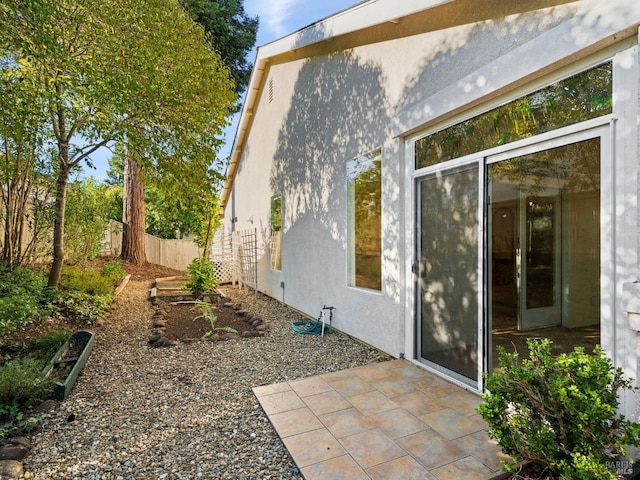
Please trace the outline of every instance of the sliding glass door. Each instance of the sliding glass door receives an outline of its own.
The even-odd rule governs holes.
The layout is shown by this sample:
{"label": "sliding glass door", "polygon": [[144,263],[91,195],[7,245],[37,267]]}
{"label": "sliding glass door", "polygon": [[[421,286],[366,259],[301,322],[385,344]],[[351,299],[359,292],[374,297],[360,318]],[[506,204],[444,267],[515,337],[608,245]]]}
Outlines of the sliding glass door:
{"label": "sliding glass door", "polygon": [[477,386],[479,358],[478,339],[479,239],[479,172],[478,163],[438,173],[419,180],[419,230],[417,242],[419,251],[418,262],[414,267],[418,276],[419,303],[418,310],[420,317],[419,325],[418,350],[421,361],[470,385]]}

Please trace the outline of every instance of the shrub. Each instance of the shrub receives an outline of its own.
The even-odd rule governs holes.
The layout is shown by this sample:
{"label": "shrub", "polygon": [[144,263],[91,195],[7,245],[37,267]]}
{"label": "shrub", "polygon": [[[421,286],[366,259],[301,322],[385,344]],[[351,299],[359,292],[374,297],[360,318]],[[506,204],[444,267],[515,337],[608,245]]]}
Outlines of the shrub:
{"label": "shrub", "polygon": [[18,409],[28,408],[45,399],[51,394],[52,388],[52,383],[39,378],[45,362],[36,360],[32,358],[24,358],[7,362],[0,370],[0,406],[9,407],[14,407]]}
{"label": "shrub", "polygon": [[84,270],[78,267],[68,266],[63,268],[60,284],[62,288],[74,292],[79,292],[94,295],[106,295],[112,293],[113,289],[113,282],[108,278],[93,270]]}
{"label": "shrub", "polygon": [[113,294],[101,295],[94,295],[78,291],[56,291],[52,296],[51,301],[58,314],[66,318],[70,318],[83,323],[90,325],[96,322],[101,315],[107,310],[113,298]]}
{"label": "shrub", "polygon": [[30,355],[46,361],[50,360],[51,358],[68,339],[72,332],[65,330],[56,330],[45,335],[33,341],[28,348]]}
{"label": "shrub", "polygon": [[215,274],[215,265],[209,258],[196,258],[189,264],[187,268],[190,278],[186,285],[186,287],[192,294],[197,295],[214,291],[218,284]]}
{"label": "shrub", "polygon": [[107,279],[114,285],[118,284],[125,278],[126,272],[120,263],[116,261],[108,262],[104,264],[100,272],[101,276]]}
{"label": "shrub", "polygon": [[43,380],[39,378],[41,371],[46,363],[29,357],[10,361],[0,368],[0,439],[4,438],[9,435],[18,435],[36,428],[43,419],[45,415],[35,416],[26,416],[24,411],[51,396],[53,389],[53,382],[47,379]]}
{"label": "shrub", "polygon": [[484,401],[477,409],[489,426],[489,435],[498,442],[504,452],[518,461],[531,461],[549,469],[551,473],[565,479],[586,480],[616,479],[611,459],[627,452],[625,446],[637,443],[640,438],[640,425],[629,421],[616,413],[618,405],[617,393],[619,389],[631,389],[632,381],[623,379],[621,369],[614,369],[601,347],[596,347],[592,355],[585,353],[583,348],[577,346],[573,352],[551,358],[551,340],[528,340],[529,358],[518,362],[518,355],[499,348],[499,359],[501,371],[495,372],[487,379],[487,393],[483,394]]}
{"label": "shrub", "polygon": [[0,330],[11,330],[47,317],[51,310],[42,304],[45,297],[46,285],[43,277],[35,271],[20,267],[10,271],[4,270],[0,271]]}

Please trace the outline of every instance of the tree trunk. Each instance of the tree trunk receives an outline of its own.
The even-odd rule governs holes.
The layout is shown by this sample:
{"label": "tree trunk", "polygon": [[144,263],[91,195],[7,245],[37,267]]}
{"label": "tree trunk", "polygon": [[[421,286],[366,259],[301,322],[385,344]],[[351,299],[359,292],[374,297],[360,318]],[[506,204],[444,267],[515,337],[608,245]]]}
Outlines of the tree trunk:
{"label": "tree trunk", "polygon": [[132,263],[135,265],[142,265],[146,263],[145,237],[145,189],[142,181],[143,177],[143,173],[136,162],[126,154],[124,180],[123,213],[123,229],[121,259]]}
{"label": "tree trunk", "polygon": [[[53,260],[48,280],[48,287],[57,288],[59,284],[64,260],[64,226],[67,188],[70,169],[67,161],[63,159],[60,163],[60,169],[58,175],[56,187],[55,220],[54,220],[53,249]],[[69,154],[63,150],[60,155]]]}

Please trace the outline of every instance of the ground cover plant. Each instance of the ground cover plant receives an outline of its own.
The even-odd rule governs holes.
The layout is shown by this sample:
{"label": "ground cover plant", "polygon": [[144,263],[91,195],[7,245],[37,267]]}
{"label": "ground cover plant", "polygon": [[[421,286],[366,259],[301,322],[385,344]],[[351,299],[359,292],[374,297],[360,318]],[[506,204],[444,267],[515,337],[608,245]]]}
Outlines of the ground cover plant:
{"label": "ground cover plant", "polygon": [[47,287],[45,274],[35,269],[21,267],[0,270],[0,438],[34,428],[41,419],[41,415],[30,413],[32,408],[51,395],[56,375],[41,380],[40,375],[49,360],[76,329],[85,328],[95,322],[111,303],[115,286],[123,279],[126,270],[117,262],[106,262],[101,267],[81,268],[77,266],[65,267],[60,290]]}
{"label": "ground cover plant", "polygon": [[[487,392],[478,410],[489,426],[489,435],[517,462],[530,462],[544,471],[548,478],[560,478],[570,480],[601,480],[618,478],[619,466],[625,463],[617,460],[627,453],[627,446],[637,444],[640,439],[640,425],[630,421],[617,413],[619,391],[632,388],[632,381],[623,377],[621,369],[614,369],[611,361],[598,345],[592,354],[586,353],[582,347],[576,347],[573,352],[551,357],[551,340],[528,340],[529,357],[519,360],[517,353],[509,353],[499,347],[500,370],[492,374],[487,380]],[[507,470],[513,468],[505,464]]]}

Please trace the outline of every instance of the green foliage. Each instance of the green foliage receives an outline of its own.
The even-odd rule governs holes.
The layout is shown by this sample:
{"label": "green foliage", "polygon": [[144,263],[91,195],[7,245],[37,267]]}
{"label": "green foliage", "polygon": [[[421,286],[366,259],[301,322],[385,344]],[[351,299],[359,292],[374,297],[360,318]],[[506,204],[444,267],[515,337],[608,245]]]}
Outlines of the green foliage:
{"label": "green foliage", "polygon": [[216,327],[217,317],[215,314],[214,309],[215,307],[210,304],[206,299],[205,301],[196,303],[196,307],[193,309],[200,309],[201,314],[193,319],[194,321],[198,319],[203,318],[209,321],[212,329],[205,334],[205,338],[209,337],[211,334],[217,330],[221,330],[228,333],[238,333],[238,331],[232,328],[227,326],[219,328]]}
{"label": "green foliage", "polygon": [[255,43],[259,21],[257,17],[253,18],[246,16],[241,0],[224,1],[216,0],[182,0],[183,5],[195,21],[202,25],[208,34],[208,38],[212,46],[220,55],[225,64],[229,69],[235,82],[237,92],[242,93],[247,86],[252,67],[247,60],[248,54]]}
{"label": "green foliage", "polygon": [[50,308],[43,302],[46,297],[45,281],[43,277],[35,271],[25,268],[19,267],[11,271],[0,269],[0,330],[11,330],[47,317],[51,312]]}
{"label": "green foliage", "polygon": [[106,262],[103,266],[100,272],[101,276],[109,280],[113,285],[117,285],[123,280],[126,275],[126,272],[119,261],[115,261],[113,262]]}
{"label": "green foliage", "polygon": [[95,258],[100,254],[105,231],[108,224],[110,211],[106,206],[109,187],[97,183],[95,179],[91,178],[69,184],[65,216],[65,257],[69,263],[82,263]]}
{"label": "green foliage", "polygon": [[67,266],[63,268],[60,286],[68,291],[85,293],[92,295],[107,295],[113,293],[113,280],[108,277],[102,275],[94,270],[71,266]]}
{"label": "green foliage", "polygon": [[27,408],[45,399],[50,395],[52,386],[49,382],[39,379],[40,374],[46,363],[30,358],[26,358],[18,360],[13,360],[6,363],[0,370],[0,406],[7,407]]}
{"label": "green foliage", "polygon": [[69,291],[57,290],[52,292],[51,298],[51,302],[58,315],[89,325],[94,324],[109,307],[113,298],[113,294],[99,295],[94,295],[79,291]]}
{"label": "green foliage", "polygon": [[49,333],[33,341],[27,348],[30,356],[36,358],[46,361],[50,360],[53,356],[68,339],[72,332],[62,329],[64,330],[57,330]]}
{"label": "green foliage", "polygon": [[640,425],[629,421],[615,412],[619,404],[617,397],[618,390],[631,388],[632,381],[623,379],[621,369],[615,369],[600,347],[596,347],[592,355],[585,353],[583,348],[577,346],[574,351],[555,358],[551,358],[551,342],[547,340],[528,340],[529,358],[518,362],[518,353],[508,353],[499,348],[500,371],[494,372],[487,380],[487,392],[478,410],[489,426],[489,435],[497,441],[505,452],[517,461],[530,461],[546,467],[554,474],[568,480],[599,480],[616,478],[616,472],[612,470],[610,460],[626,452],[625,446],[637,444],[640,439]]}
{"label": "green foliage", "polygon": [[192,294],[199,295],[206,293],[213,292],[217,286],[218,282],[215,276],[215,265],[209,258],[195,258],[187,267],[189,278],[186,287]]}
{"label": "green foliage", "polygon": [[38,378],[45,365],[45,361],[32,358],[25,358],[9,361],[0,368],[0,439],[10,435],[14,435],[31,432],[47,415],[24,415],[26,410],[49,397],[53,389],[52,380]]}

